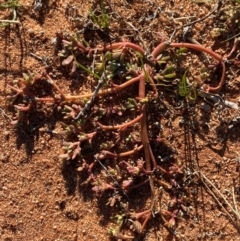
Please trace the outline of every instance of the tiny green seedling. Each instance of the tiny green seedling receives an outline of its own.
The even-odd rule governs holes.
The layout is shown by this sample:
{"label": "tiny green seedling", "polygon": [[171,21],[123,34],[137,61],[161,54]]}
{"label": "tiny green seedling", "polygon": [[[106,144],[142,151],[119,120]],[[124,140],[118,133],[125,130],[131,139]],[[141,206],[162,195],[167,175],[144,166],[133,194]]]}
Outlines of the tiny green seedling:
{"label": "tiny green seedling", "polygon": [[14,24],[19,24],[20,22],[15,19],[17,19],[17,15],[16,10],[15,8],[20,6],[22,6],[18,4],[19,0],[9,0],[5,3],[0,4],[0,11],[3,10],[9,9],[13,9],[13,16],[11,20],[5,19],[0,19],[0,27],[5,27],[10,25],[11,24],[16,23]]}
{"label": "tiny green seedling", "polygon": [[22,6],[18,4],[19,0],[9,0],[5,3],[0,4],[0,9],[12,8]]}
{"label": "tiny green seedling", "polygon": [[108,16],[106,12],[105,6],[102,0],[101,2],[100,0],[101,14],[95,14],[94,11],[90,10],[90,17],[91,17],[93,22],[99,26],[100,28],[105,29],[109,28],[109,20]]}
{"label": "tiny green seedling", "polygon": [[191,86],[188,85],[187,80],[187,74],[188,70],[187,68],[183,75],[181,80],[178,85],[178,92],[180,96],[188,98],[188,99],[193,101],[196,100],[196,93],[195,89]]}

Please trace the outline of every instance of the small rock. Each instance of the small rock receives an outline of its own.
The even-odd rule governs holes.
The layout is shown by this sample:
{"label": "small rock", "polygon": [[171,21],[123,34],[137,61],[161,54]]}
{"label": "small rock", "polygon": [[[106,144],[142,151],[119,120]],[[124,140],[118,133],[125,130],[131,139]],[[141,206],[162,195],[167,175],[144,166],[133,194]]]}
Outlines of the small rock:
{"label": "small rock", "polygon": [[6,138],[9,138],[10,132],[8,131],[4,131],[4,133],[3,133]]}
{"label": "small rock", "polygon": [[208,113],[209,112],[211,111],[211,106],[206,103],[203,103],[202,105],[202,109],[203,111]]}
{"label": "small rock", "polygon": [[221,162],[219,161],[215,161],[215,165],[217,169],[221,169]]}
{"label": "small rock", "polygon": [[3,153],[0,157],[0,161],[4,162],[2,163],[7,163],[9,159],[9,156],[4,154]]}
{"label": "small rock", "polygon": [[35,34],[33,29],[31,28],[30,27],[27,31],[30,37],[33,37],[34,35]]}
{"label": "small rock", "polygon": [[232,124],[235,126],[240,122],[235,118],[232,120]]}
{"label": "small rock", "polygon": [[183,126],[185,123],[184,119],[182,117],[179,121],[179,127],[183,127]]}

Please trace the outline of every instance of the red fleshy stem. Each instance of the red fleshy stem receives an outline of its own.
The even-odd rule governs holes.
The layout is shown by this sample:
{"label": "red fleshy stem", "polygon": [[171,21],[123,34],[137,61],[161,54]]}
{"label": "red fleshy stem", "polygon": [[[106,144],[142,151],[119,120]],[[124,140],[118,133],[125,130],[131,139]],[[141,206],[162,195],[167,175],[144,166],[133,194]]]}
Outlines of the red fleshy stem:
{"label": "red fleshy stem", "polygon": [[157,59],[158,56],[169,47],[170,47],[170,43],[167,41],[163,42],[161,42],[157,47],[156,46],[152,52],[152,54],[151,54],[154,59]]}
{"label": "red fleshy stem", "polygon": [[123,42],[115,43],[108,45],[104,47],[99,48],[95,48],[99,51],[104,51],[108,50],[119,49],[130,48],[138,52],[143,55],[144,55],[145,52],[143,48],[142,49],[139,45],[129,42],[125,41]]}
{"label": "red fleshy stem", "polygon": [[172,43],[171,42],[170,47],[175,47],[179,48],[183,47],[192,49],[209,54],[211,56],[216,60],[220,62],[222,66],[222,75],[219,83],[218,86],[214,87],[209,86],[205,84],[204,86],[203,84],[203,89],[207,92],[219,92],[222,88],[225,83],[225,75],[226,69],[223,57],[210,49],[203,46],[197,44],[187,43]]}
{"label": "red fleshy stem", "polygon": [[223,57],[220,55],[216,53],[212,50],[201,45],[189,43],[172,43],[168,46],[178,48],[185,48],[183,47],[196,50],[202,52],[206,53],[212,56],[215,60],[219,61],[219,62],[223,60]]}
{"label": "red fleshy stem", "polygon": [[102,128],[100,129],[107,130],[117,130],[123,128],[125,128],[132,125],[136,123],[140,120],[141,120],[141,119],[143,115],[142,114],[138,116],[134,119],[126,123],[120,125],[110,126],[102,125],[101,123],[97,122],[97,124]]}

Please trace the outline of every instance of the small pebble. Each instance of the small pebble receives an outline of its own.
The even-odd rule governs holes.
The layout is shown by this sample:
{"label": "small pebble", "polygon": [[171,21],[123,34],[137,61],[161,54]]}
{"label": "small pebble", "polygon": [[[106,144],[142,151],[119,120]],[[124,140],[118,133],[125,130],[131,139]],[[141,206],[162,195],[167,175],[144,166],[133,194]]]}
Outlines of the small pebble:
{"label": "small pebble", "polygon": [[235,118],[232,120],[232,124],[235,126],[240,122]]}
{"label": "small pebble", "polygon": [[3,133],[6,138],[8,138],[10,134],[10,132],[8,131],[4,131],[4,133]]}
{"label": "small pebble", "polygon": [[203,103],[202,105],[202,109],[203,111],[208,113],[209,112],[211,111],[211,106],[206,103]]}
{"label": "small pebble", "polygon": [[236,160],[237,164],[240,164],[240,157],[238,157],[234,160]]}
{"label": "small pebble", "polygon": [[27,31],[29,35],[29,36],[33,37],[34,35],[34,30],[31,28],[30,27]]}
{"label": "small pebble", "polygon": [[8,162],[9,156],[4,154],[3,153],[0,157],[0,161],[2,161],[4,163]]}

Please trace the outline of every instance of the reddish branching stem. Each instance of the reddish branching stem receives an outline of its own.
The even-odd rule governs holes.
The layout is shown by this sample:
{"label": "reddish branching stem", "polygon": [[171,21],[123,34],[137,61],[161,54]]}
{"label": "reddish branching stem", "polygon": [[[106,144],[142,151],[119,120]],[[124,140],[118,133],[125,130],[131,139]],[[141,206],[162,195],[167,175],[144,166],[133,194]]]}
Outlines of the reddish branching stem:
{"label": "reddish branching stem", "polygon": [[138,220],[146,215],[151,214],[151,210],[145,210],[145,211],[138,213],[130,213],[130,217],[131,219]]}
{"label": "reddish branching stem", "polygon": [[240,42],[240,38],[236,38],[234,41],[233,47],[232,48],[230,52],[226,57],[227,59],[231,58],[231,56],[235,53]]}
{"label": "reddish branching stem", "polygon": [[[149,142],[147,126],[147,119],[146,106],[144,103],[142,110],[143,116],[141,120],[141,137],[142,143],[144,150],[144,154],[146,165],[146,169],[149,173],[151,170],[151,157],[150,150],[151,148]],[[139,83],[139,97],[140,99],[144,99],[145,97],[145,74],[143,70],[141,76]],[[151,210],[154,209],[155,204],[155,200],[154,183],[152,178],[150,175],[149,180],[150,186],[152,199]]]}
{"label": "reddish branching stem", "polygon": [[[102,90],[99,91],[97,95],[97,96],[101,96],[106,95],[112,93],[119,92],[126,88],[127,87],[139,81],[140,80],[140,76],[138,76],[136,77],[131,79],[124,83],[120,85],[116,85],[115,87]],[[71,101],[78,100],[86,98],[91,98],[93,94],[94,93],[88,93],[90,94],[86,94],[74,96],[66,96],[66,101]]]}
{"label": "reddish branching stem", "polygon": [[31,108],[32,104],[31,103],[26,106],[24,106],[14,105],[15,108],[20,111],[25,112],[29,111]]}
{"label": "reddish branching stem", "polygon": [[164,51],[168,48],[170,47],[170,43],[167,41],[163,41],[165,42],[161,42],[158,46],[154,48],[154,51],[153,49],[151,56],[152,54],[153,59],[157,59],[158,56]]}
{"label": "reddish branching stem", "polygon": [[[63,100],[63,101],[67,102],[78,101],[87,98],[91,98],[93,95],[93,93],[91,93],[80,95],[75,96],[69,95],[70,96],[65,95],[52,79],[51,79],[49,75],[46,74],[47,80],[49,83],[53,85],[60,94]],[[115,87],[102,90],[97,94],[97,96],[101,96],[117,92],[119,92],[131,85],[139,81],[141,76],[140,75],[136,77],[135,77],[120,85],[115,85]],[[44,97],[40,98],[36,97],[33,97],[32,100],[38,102],[58,102],[62,100],[60,98]],[[15,91],[19,94],[23,94],[23,90],[19,89],[9,85],[9,89],[10,88]]]}
{"label": "reddish branching stem", "polygon": [[47,73],[46,71],[43,71],[42,76],[47,78],[47,82],[53,86],[60,94],[65,101],[66,97],[66,96],[62,91],[56,84],[52,79]]}
{"label": "reddish branching stem", "polygon": [[133,150],[125,152],[123,152],[119,154],[118,153],[118,157],[125,157],[136,153],[141,150],[142,150],[143,146],[144,145],[142,145],[138,146],[138,147],[133,149]]}
{"label": "reddish branching stem", "polygon": [[222,61],[220,62],[222,66],[222,75],[219,83],[218,86],[214,87],[210,87],[210,86],[205,84],[203,85],[203,89],[207,92],[219,92],[222,88],[225,83],[226,67],[224,62]]}
{"label": "reddish branching stem", "polygon": [[219,62],[221,62],[223,59],[223,57],[212,50],[201,45],[189,43],[172,43],[168,46],[176,48],[185,48],[183,47],[187,48],[197,50],[197,51],[206,53],[213,57],[213,58]]}
{"label": "reddish branching stem", "polygon": [[113,153],[109,151],[105,150],[101,151],[98,155],[99,156],[97,156],[99,160],[110,158],[116,158],[129,156],[134,154],[141,150],[143,147],[143,145],[141,145],[137,147],[132,150],[125,152],[123,152],[119,154]]}
{"label": "reddish branching stem", "polygon": [[143,48],[142,49],[139,45],[129,42],[125,41],[123,42],[115,43],[108,45],[104,47],[98,48],[96,48],[96,50],[101,51],[112,50],[116,49],[120,49],[129,48],[134,50],[138,52],[143,55],[144,55],[145,52]]}
{"label": "reddish branching stem", "polygon": [[138,160],[137,166],[133,166],[127,162],[125,161],[123,161],[119,164],[125,164],[128,171],[130,173],[134,175],[145,174],[143,175],[148,175],[149,173],[149,172],[145,170],[143,166],[143,162],[142,160]]}
{"label": "reddish branching stem", "polygon": [[126,123],[120,125],[110,126],[102,125],[101,123],[97,122],[97,124],[102,128],[100,129],[107,130],[118,130],[124,128],[125,128],[134,124],[141,120],[141,119],[143,115],[144,114],[142,114],[138,116],[134,119]]}
{"label": "reddish branching stem", "polygon": [[187,48],[197,50],[197,51],[206,53],[213,57],[214,59],[221,63],[222,67],[222,74],[221,78],[217,87],[211,87],[205,84],[203,87],[203,89],[207,92],[219,92],[222,88],[225,82],[225,77],[226,69],[223,57],[210,49],[205,47],[201,45],[189,43],[172,43],[171,42],[170,47],[180,48],[184,47]]}

